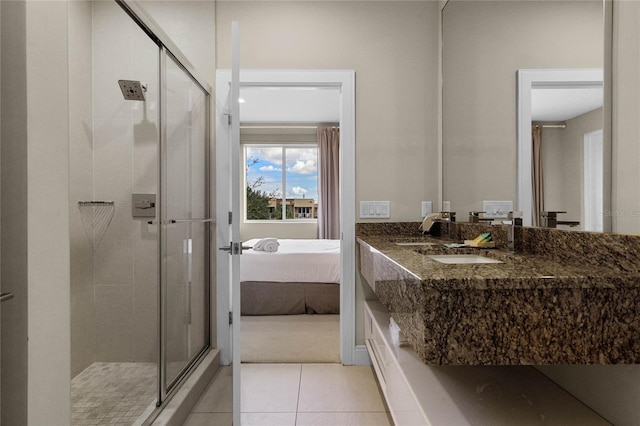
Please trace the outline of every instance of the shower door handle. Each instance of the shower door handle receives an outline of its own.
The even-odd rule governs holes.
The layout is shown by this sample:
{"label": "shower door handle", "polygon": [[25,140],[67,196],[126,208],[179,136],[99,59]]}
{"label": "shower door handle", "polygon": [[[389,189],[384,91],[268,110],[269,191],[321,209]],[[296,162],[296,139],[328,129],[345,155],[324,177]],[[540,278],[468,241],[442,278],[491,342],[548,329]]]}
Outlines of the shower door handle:
{"label": "shower door handle", "polygon": [[171,219],[169,220],[160,221],[156,220],[151,220],[147,221],[148,225],[160,224],[164,224],[187,223],[215,223],[215,219]]}
{"label": "shower door handle", "polygon": [[167,222],[172,223],[212,223],[216,221],[213,219],[172,219]]}
{"label": "shower door handle", "polygon": [[14,294],[13,293],[9,293],[3,292],[4,293],[0,293],[0,302],[4,302],[13,298],[14,296]]}

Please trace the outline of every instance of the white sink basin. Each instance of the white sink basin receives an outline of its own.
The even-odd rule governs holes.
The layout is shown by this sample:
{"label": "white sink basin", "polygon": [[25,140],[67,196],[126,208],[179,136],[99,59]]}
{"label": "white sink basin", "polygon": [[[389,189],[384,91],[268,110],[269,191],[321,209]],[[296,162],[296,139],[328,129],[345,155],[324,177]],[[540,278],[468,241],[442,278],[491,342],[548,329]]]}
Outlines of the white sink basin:
{"label": "white sink basin", "polygon": [[481,264],[504,263],[501,261],[486,257],[477,255],[459,255],[454,254],[450,255],[434,255],[426,256],[441,263],[448,264]]}
{"label": "white sink basin", "polygon": [[396,245],[403,246],[429,246],[436,245],[436,243],[428,242],[399,242],[401,243],[396,243]]}

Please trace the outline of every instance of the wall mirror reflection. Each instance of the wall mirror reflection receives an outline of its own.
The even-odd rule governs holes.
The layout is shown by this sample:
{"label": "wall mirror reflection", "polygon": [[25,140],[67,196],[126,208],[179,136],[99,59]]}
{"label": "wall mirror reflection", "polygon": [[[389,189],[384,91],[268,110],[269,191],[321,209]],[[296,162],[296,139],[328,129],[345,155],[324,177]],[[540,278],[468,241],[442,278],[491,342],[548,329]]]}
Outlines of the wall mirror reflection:
{"label": "wall mirror reflection", "polygon": [[517,76],[518,84],[517,103],[518,117],[518,185],[517,192],[519,209],[523,211],[525,225],[603,232],[603,200],[604,186],[603,167],[604,160],[603,141],[603,69],[555,69],[551,70],[519,70]]}
{"label": "wall mirror reflection", "polygon": [[[475,1],[449,0],[442,10],[442,76],[443,200],[451,201],[451,210],[459,212],[460,220],[465,220],[467,212],[482,211],[483,201],[512,201],[515,208],[525,212],[525,225],[533,225],[532,196],[525,194],[521,188],[525,183],[522,175],[529,174],[528,188],[531,193],[531,154],[526,167],[518,143],[518,107],[517,78],[518,70],[599,70],[602,75],[605,55],[604,9],[602,0],[590,1]],[[568,145],[556,145],[546,150],[549,163],[545,177],[545,211],[567,211],[556,216],[558,221],[581,222],[565,229],[585,230],[584,195],[584,175],[576,168],[570,173],[563,155],[568,155]],[[565,128],[542,128],[549,142],[573,130],[578,116],[565,115],[533,117],[527,126],[527,135],[531,138],[531,124],[565,124]],[[566,94],[577,104],[585,105],[578,90],[566,90]],[[584,160],[584,139],[581,150],[571,162],[583,164]],[[601,105],[578,114],[603,114]],[[610,143],[604,138],[603,149],[605,160],[609,158]],[[610,167],[605,164],[602,169],[606,189]],[[541,97],[552,94],[549,88],[539,85]],[[559,106],[562,101],[557,97],[549,103]],[[599,87],[607,87],[607,82],[600,77]],[[521,200],[528,196],[528,205]],[[604,194],[604,204],[610,194]]]}

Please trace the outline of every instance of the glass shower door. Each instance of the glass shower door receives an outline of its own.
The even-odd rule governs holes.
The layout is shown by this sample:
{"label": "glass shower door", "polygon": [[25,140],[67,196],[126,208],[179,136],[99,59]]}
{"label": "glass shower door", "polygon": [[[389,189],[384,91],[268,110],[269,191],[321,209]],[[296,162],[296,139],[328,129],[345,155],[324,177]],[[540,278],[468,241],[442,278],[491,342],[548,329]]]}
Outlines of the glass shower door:
{"label": "glass shower door", "polygon": [[161,318],[161,391],[163,399],[180,377],[209,345],[209,246],[210,224],[208,164],[209,157],[207,120],[209,96],[196,81],[186,72],[170,54],[165,52],[163,56],[164,66],[164,122],[160,164],[162,173],[161,214],[161,294],[160,305],[162,313]]}

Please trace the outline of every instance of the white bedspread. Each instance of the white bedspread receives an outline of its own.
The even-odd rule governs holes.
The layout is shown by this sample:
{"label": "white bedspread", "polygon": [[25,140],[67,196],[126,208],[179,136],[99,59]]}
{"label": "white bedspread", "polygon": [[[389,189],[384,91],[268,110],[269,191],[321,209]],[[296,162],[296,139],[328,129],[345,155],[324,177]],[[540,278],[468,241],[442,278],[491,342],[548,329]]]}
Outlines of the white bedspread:
{"label": "white bedspread", "polygon": [[[241,268],[240,281],[306,282],[340,283],[340,240],[329,240],[277,239],[280,244],[277,252],[272,253],[249,250],[244,251],[240,257],[241,261]],[[252,246],[260,239],[254,239],[242,243],[246,246]]]}

